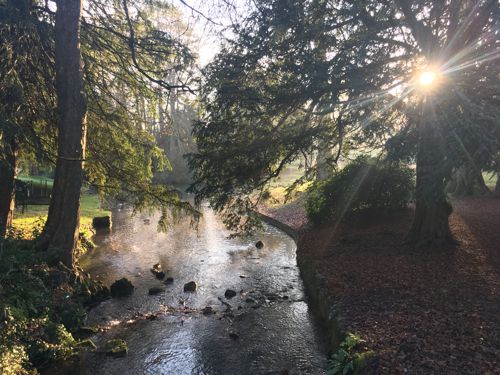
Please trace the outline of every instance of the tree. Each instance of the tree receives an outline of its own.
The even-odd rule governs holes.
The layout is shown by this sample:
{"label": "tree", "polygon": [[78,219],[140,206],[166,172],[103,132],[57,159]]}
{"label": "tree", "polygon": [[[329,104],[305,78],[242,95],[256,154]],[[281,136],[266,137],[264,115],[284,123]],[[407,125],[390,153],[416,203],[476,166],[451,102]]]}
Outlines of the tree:
{"label": "tree", "polygon": [[47,150],[53,147],[50,140],[51,128],[50,124],[53,120],[53,102],[51,92],[53,70],[46,57],[46,51],[50,46],[49,29],[44,18],[32,11],[30,1],[0,1],[0,140],[0,238],[5,235],[6,228],[12,224],[15,197],[14,180],[22,150],[25,158],[30,152],[36,155],[37,160],[47,160]]}
{"label": "tree", "polygon": [[[209,198],[216,209],[227,213],[227,222],[235,228],[242,227],[237,215],[252,209],[253,203],[248,197],[255,189],[260,190],[300,153],[312,154],[324,140],[346,152],[356,147],[358,151],[382,150],[386,146],[402,150],[401,155],[417,161],[417,209],[410,237],[416,244],[443,243],[452,240],[448,224],[451,209],[444,192],[444,187],[452,172],[466,161],[489,160],[498,148],[498,137],[490,137],[498,121],[498,99],[493,92],[499,84],[494,62],[494,6],[491,0],[465,4],[456,0],[442,2],[420,1],[409,3],[402,1],[344,1],[340,2],[265,0],[255,2],[256,9],[241,26],[235,26],[235,38],[229,41],[213,63],[205,70],[204,97],[206,116],[194,126],[199,151],[189,160],[197,178],[191,189],[201,198]],[[415,76],[419,71],[436,66],[444,78],[439,91],[427,92],[419,88]],[[464,96],[464,88],[477,86],[477,96]]]}
{"label": "tree", "polygon": [[60,253],[60,259],[67,267],[73,267],[74,260],[73,255],[78,242],[79,232],[79,215],[80,193],[83,181],[83,164],[85,157],[86,125],[86,105],[83,88],[82,63],[80,45],[80,25],[82,9],[82,0],[58,0],[55,21],[55,55],[58,126],[58,151],[54,183],[47,221],[43,234],[47,237],[49,249]]}
{"label": "tree", "polygon": [[[180,200],[178,196],[166,187],[152,185],[153,171],[169,166],[162,150],[158,147],[143,117],[132,110],[130,103],[139,99],[153,107],[156,94],[161,89],[166,96],[170,90],[188,91],[189,73],[192,68],[192,56],[181,40],[168,30],[156,27],[149,19],[148,12],[143,11],[147,5],[166,16],[175,10],[168,5],[146,4],[141,1],[127,1],[117,2],[108,0],[85,2],[84,6],[81,33],[84,90],[87,101],[88,134],[87,138],[84,177],[87,182],[99,188],[100,192],[109,196],[127,200],[138,208],[152,205],[173,206],[193,213],[191,207]],[[12,80],[21,90],[23,100],[11,129],[17,136],[20,155],[23,160],[36,160],[48,165],[55,165],[57,158],[57,137],[55,103],[56,91],[54,83],[55,73],[54,31],[55,13],[45,2],[34,0],[16,1],[0,1],[0,37],[2,41],[0,52],[0,76],[3,88],[7,88]],[[39,243],[42,249],[48,246],[48,235]],[[177,82],[169,83],[169,76],[179,77]],[[11,199],[6,193],[2,198]]]}
{"label": "tree", "polygon": [[[495,1],[462,2],[454,0],[438,4],[425,1],[411,3],[405,0],[398,0],[397,4],[403,16],[404,24],[410,31],[410,35],[427,65],[436,66],[445,73],[449,70],[448,82],[443,83],[451,93],[439,99],[437,95],[429,95],[425,100],[418,130],[416,211],[410,237],[421,244],[449,242],[452,238],[447,218],[452,211],[444,193],[446,181],[450,180],[453,168],[462,166],[466,163],[471,163],[478,169],[475,163],[479,160],[492,158],[498,146],[498,138],[492,141],[489,137],[498,115],[496,100],[489,96],[495,84],[492,65],[480,60],[492,53],[493,42],[491,37],[494,30],[493,18],[496,11]],[[471,98],[464,95],[463,89],[471,84],[471,79],[477,80],[479,90],[477,98]],[[471,62],[475,63],[475,68],[471,67]]]}

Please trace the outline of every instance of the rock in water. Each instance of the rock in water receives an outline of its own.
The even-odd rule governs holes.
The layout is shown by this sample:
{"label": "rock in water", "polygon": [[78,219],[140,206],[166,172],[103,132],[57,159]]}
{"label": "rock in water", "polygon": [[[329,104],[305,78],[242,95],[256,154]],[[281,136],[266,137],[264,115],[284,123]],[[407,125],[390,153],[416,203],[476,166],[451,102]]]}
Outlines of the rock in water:
{"label": "rock in water", "polygon": [[156,278],[161,280],[165,278],[165,272],[161,271],[153,273],[155,274]]}
{"label": "rock in water", "polygon": [[229,289],[227,289],[224,294],[227,299],[230,299],[236,296],[237,293],[233,290]]}
{"label": "rock in water", "polygon": [[111,217],[107,215],[107,216],[98,217],[94,217],[92,221],[92,225],[94,229],[110,229],[111,225]]}
{"label": "rock in water", "polygon": [[255,247],[258,249],[262,249],[264,247],[264,243],[263,242],[259,240],[259,241],[256,242]]}
{"label": "rock in water", "polygon": [[193,281],[190,281],[184,285],[184,292],[195,292],[197,288],[197,284]]}
{"label": "rock in water", "polygon": [[237,333],[231,332],[230,331],[229,336],[232,340],[236,340],[239,339],[239,335]]}
{"label": "rock in water", "polygon": [[170,284],[174,282],[174,281],[173,277],[167,277],[165,281],[164,280],[164,284]]}
{"label": "rock in water", "polygon": [[131,295],[133,293],[134,287],[131,282],[127,279],[126,278],[122,278],[122,279],[116,281],[112,284],[110,288],[111,296],[115,298],[116,297],[122,297]]}
{"label": "rock in water", "polygon": [[150,294],[148,295],[154,295],[159,294],[165,291],[163,290],[165,289],[158,287],[153,287],[151,288],[150,288],[148,293]]}
{"label": "rock in water", "polygon": [[206,307],[202,309],[202,311],[203,315],[210,315],[215,313],[212,307],[210,306],[206,306]]}
{"label": "rock in water", "polygon": [[165,272],[162,271],[162,268],[160,263],[158,263],[152,266],[151,272],[154,274],[156,278],[161,280],[162,279],[166,276]]}
{"label": "rock in water", "polygon": [[126,356],[128,352],[128,347],[125,341],[120,339],[116,339],[112,340],[108,340],[104,346],[103,351],[108,355],[117,358]]}
{"label": "rock in water", "polygon": [[152,269],[156,271],[160,271],[162,268],[161,264],[159,263],[157,263],[153,265]]}

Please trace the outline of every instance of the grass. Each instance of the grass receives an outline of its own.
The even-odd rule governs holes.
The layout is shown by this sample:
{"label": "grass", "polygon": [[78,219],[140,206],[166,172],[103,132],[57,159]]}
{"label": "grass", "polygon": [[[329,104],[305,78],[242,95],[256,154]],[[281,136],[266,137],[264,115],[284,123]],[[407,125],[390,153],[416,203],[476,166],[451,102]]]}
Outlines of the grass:
{"label": "grass", "polygon": [[[277,179],[271,182],[268,189],[269,197],[267,200],[267,205],[272,206],[281,205],[285,203],[287,188],[292,185],[295,181],[303,176],[304,172],[304,168],[300,165],[300,161],[295,161],[285,168]],[[311,182],[307,182],[296,187],[295,192],[289,198],[290,202],[295,199],[297,193],[301,193],[307,190]]]}
{"label": "grass", "polygon": [[[45,222],[48,210],[48,205],[30,205],[26,207],[24,214],[19,207],[15,212],[13,224],[14,229],[19,230],[27,234],[32,233],[33,229],[37,227],[40,222]],[[103,209],[98,195],[84,191],[81,196],[80,205],[80,217],[81,231],[86,232],[91,228],[93,217],[110,215],[110,211]]]}
{"label": "grass", "polygon": [[30,182],[34,184],[32,185],[39,186],[45,186],[46,183],[48,187],[52,187],[53,183],[53,179],[47,177],[41,176],[18,176],[17,178],[22,181],[27,183]]}
{"label": "grass", "polygon": [[488,188],[489,188],[492,190],[495,188],[497,179],[496,173],[488,172],[483,172],[483,177],[486,184]]}

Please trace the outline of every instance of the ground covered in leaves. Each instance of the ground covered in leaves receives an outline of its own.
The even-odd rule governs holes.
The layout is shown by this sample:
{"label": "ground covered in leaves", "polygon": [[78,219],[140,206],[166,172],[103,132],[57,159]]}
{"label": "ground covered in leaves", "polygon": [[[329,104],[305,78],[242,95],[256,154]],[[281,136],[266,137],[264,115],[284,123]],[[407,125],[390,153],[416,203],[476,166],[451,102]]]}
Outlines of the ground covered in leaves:
{"label": "ground covered in leaves", "polygon": [[359,217],[340,226],[328,225],[321,228],[308,229],[303,211],[299,205],[293,205],[267,213],[303,232],[297,255],[314,261],[319,271],[326,279],[330,292],[338,302],[338,307],[346,332],[352,332],[361,336],[365,350],[373,350],[376,354],[369,367],[375,374],[499,374],[500,368],[500,196],[479,197],[453,201],[454,211],[450,219],[453,233],[460,242],[456,248],[442,249],[416,249],[404,244],[405,234],[408,230],[413,216],[412,210],[386,216]]}

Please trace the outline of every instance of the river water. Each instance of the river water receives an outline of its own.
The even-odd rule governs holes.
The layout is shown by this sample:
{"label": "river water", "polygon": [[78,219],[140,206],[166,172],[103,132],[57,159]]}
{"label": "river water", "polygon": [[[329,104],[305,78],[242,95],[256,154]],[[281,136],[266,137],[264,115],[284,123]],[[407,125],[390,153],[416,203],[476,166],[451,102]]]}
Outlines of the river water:
{"label": "river water", "polygon": [[[303,288],[295,258],[296,246],[291,238],[276,228],[266,225],[263,231],[250,238],[228,239],[228,234],[215,214],[205,207],[197,230],[193,229],[187,219],[175,224],[165,233],[158,233],[156,226],[157,215],[140,214],[133,217],[124,211],[114,213],[112,233],[96,235],[94,241],[99,246],[81,259],[82,267],[107,285],[125,276],[135,285],[133,296],[105,301],[90,312],[87,324],[109,327],[106,331],[93,337],[98,346],[110,339],[120,338],[128,342],[129,354],[123,358],[111,358],[102,353],[89,352],[82,357],[82,374],[229,374],[323,374],[326,364],[321,331],[315,324],[304,298]],[[151,267],[158,262],[174,282],[167,285],[150,272]],[[190,281],[197,282],[197,291],[193,293],[183,292],[183,285]],[[152,296],[148,295],[149,288],[157,286],[166,289],[162,293]],[[236,297],[225,299],[224,293],[227,288],[237,291]],[[215,314],[204,315],[201,309],[211,306]],[[257,239],[264,243],[262,250],[255,247]]]}

